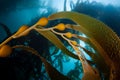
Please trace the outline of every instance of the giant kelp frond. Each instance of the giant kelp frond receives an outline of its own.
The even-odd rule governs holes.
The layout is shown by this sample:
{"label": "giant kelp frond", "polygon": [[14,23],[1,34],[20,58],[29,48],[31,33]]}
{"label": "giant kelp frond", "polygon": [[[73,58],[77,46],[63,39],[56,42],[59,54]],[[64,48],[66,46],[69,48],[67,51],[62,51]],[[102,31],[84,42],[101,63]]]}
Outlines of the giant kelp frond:
{"label": "giant kelp frond", "polygon": [[[118,37],[108,26],[101,22],[95,19],[90,17],[83,14],[78,13],[74,12],[60,12],[55,14],[54,14],[50,16],[49,17],[50,21],[51,20],[57,19],[64,18],[70,19],[75,22],[79,25],[80,25],[77,30],[82,32],[86,35],[87,35],[89,39],[92,43],[94,46],[96,51],[102,55],[102,56],[108,65],[112,68],[113,68],[114,71],[117,72],[117,68],[116,70],[112,67],[114,66],[115,68],[116,64],[116,60],[117,62],[120,58],[120,39]],[[120,65],[120,62],[118,62],[119,63]]]}
{"label": "giant kelp frond", "polygon": [[29,52],[39,57],[43,63],[48,74],[51,80],[70,80],[70,79],[62,74],[58,71],[45,59],[34,49],[28,46],[20,45],[15,45],[17,46],[13,46],[12,48],[19,49],[21,49]]}

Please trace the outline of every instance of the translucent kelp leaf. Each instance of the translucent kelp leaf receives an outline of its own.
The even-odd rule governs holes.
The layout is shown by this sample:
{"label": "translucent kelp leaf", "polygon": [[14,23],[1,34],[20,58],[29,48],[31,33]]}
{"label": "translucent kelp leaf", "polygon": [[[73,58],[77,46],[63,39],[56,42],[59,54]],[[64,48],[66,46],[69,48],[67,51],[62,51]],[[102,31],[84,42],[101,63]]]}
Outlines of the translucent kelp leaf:
{"label": "translucent kelp leaf", "polygon": [[27,51],[30,52],[35,55],[39,57],[43,63],[48,74],[51,80],[70,80],[70,79],[62,74],[58,71],[48,62],[47,61],[46,59],[45,59],[40,55],[39,54],[37,51],[30,47],[22,45],[16,45],[18,46],[13,46],[13,48],[19,48]]}

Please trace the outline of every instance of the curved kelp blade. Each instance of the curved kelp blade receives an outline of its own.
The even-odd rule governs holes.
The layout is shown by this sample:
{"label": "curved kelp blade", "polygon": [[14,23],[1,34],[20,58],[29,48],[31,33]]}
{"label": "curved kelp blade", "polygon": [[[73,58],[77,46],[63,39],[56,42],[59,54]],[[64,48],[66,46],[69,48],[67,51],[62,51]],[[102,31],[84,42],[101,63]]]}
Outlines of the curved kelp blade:
{"label": "curved kelp blade", "polygon": [[[0,33],[0,42],[4,41],[5,39],[12,35],[10,30],[5,24],[1,23],[0,24],[0,30],[1,28]],[[3,31],[2,32],[2,30],[3,30]]]}
{"label": "curved kelp blade", "polygon": [[45,59],[40,55],[39,54],[36,50],[30,47],[22,45],[16,45],[18,46],[13,46],[13,48],[19,48],[27,51],[30,52],[35,55],[39,57],[43,63],[48,74],[51,80],[70,80],[70,79],[62,74],[58,71],[48,62],[47,61],[46,59]]}
{"label": "curved kelp blade", "polygon": [[10,30],[9,29],[5,24],[1,23],[0,24],[5,31],[6,31],[7,36],[11,36],[12,35]]}
{"label": "curved kelp blade", "polygon": [[69,51],[63,44],[57,36],[50,31],[39,31],[37,30],[39,33],[51,42],[57,47],[60,49],[66,54],[73,58],[78,59],[78,56]]}
{"label": "curved kelp blade", "polygon": [[[75,12],[58,12],[60,13],[56,13],[50,16],[49,17],[50,21],[51,20],[62,18],[65,18],[73,20],[76,24],[80,25],[77,30],[82,32],[89,37],[90,40],[95,47],[96,51],[98,51],[98,53],[100,53],[105,60],[108,65],[111,65],[112,61],[111,63],[111,60],[119,60],[120,58],[120,39],[118,37],[108,26],[101,22],[89,16]],[[110,55],[114,54],[115,55],[114,57]]]}

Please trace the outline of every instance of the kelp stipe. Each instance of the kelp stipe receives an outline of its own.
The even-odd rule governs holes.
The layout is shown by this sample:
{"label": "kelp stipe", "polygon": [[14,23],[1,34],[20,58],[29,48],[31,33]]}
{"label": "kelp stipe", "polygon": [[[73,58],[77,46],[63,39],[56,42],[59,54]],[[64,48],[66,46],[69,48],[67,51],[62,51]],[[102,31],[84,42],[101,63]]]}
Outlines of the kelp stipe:
{"label": "kelp stipe", "polygon": [[[120,69],[119,71],[120,62],[117,61],[120,59],[120,40],[116,34],[107,26],[101,22],[97,20],[86,15],[74,12],[59,12],[49,16],[48,18],[42,18],[34,25],[22,31],[17,35],[14,35],[7,39],[7,40],[0,44],[0,48],[1,47],[11,40],[14,39],[18,38],[25,35],[27,33],[29,34],[30,31],[33,30],[37,31],[39,33],[47,39],[57,47],[62,50],[65,54],[75,59],[77,59],[81,61],[84,73],[82,80],[100,80],[103,78],[99,75],[101,74],[104,78],[105,79],[114,80],[119,79],[119,75]],[[60,23],[52,27],[48,28],[43,28],[45,27],[42,27],[47,25],[49,20],[64,19],[66,18],[69,19],[76,23],[76,24],[77,25]],[[72,40],[71,38],[76,38],[77,40],[81,40],[90,45],[95,51],[95,53],[92,52],[81,46],[76,40]],[[62,42],[56,35],[58,35],[66,41],[67,41],[69,45],[73,48],[76,54],[73,53],[66,48]],[[96,65],[96,67],[91,66],[85,56],[81,50],[81,49],[85,51],[92,59],[93,61]],[[80,35],[69,32],[65,32],[63,33],[58,31],[64,31],[65,29],[69,29],[80,32],[86,35],[87,37],[80,36]],[[44,59],[40,57],[40,58],[43,62],[44,63],[48,64]],[[27,48],[28,52],[29,50],[33,52],[35,51],[31,48]],[[69,78],[64,77],[64,80],[66,80]],[[51,74],[49,70],[48,68],[48,74]],[[55,73],[60,73],[57,71],[55,71]],[[63,80],[61,73],[60,75],[59,74]],[[48,76],[52,77],[54,76],[50,75]],[[24,46],[21,47],[25,48]],[[52,80],[54,80],[53,77]],[[60,78],[56,79],[58,80]],[[39,56],[38,54],[37,56]],[[53,69],[54,71],[54,68]]]}

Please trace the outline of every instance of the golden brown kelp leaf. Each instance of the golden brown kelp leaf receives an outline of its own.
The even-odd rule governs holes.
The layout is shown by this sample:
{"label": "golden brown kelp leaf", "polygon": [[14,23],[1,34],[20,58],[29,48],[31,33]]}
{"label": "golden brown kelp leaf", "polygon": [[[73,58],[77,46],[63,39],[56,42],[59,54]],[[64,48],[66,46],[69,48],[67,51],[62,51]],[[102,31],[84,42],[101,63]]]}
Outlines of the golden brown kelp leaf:
{"label": "golden brown kelp leaf", "polygon": [[[39,31],[37,30],[40,34],[46,38],[51,42],[57,47],[60,49],[66,54],[73,58],[78,59],[78,56],[74,54],[67,49],[56,35],[50,31]],[[39,27],[41,28],[40,25]]]}
{"label": "golden brown kelp leaf", "polygon": [[88,73],[84,73],[82,80],[100,80],[100,78],[94,74]]}
{"label": "golden brown kelp leaf", "polygon": [[82,78],[82,80],[101,80],[101,79],[97,70],[92,67],[88,64],[85,63],[84,66],[84,68],[87,68],[85,69],[86,71],[85,70]]}
{"label": "golden brown kelp leaf", "polygon": [[108,26],[101,22],[93,18],[86,15],[74,12],[61,12],[54,14],[50,16],[49,17],[50,21],[51,20],[62,18],[65,18],[70,19],[77,23],[79,25],[80,25],[77,30],[82,32],[87,35],[89,39],[95,47],[94,47],[97,52],[101,54],[108,66],[109,65],[112,69],[114,73],[115,71],[114,75],[111,71],[111,73],[113,76],[114,79],[117,74],[118,76],[117,71],[119,71],[118,65],[119,67],[120,63],[120,39],[118,37]]}
{"label": "golden brown kelp leaf", "polygon": [[42,57],[36,50],[28,46],[20,45],[16,45],[18,46],[13,46],[13,48],[19,48],[27,51],[30,52],[35,55],[39,57],[44,64],[46,70],[51,80],[70,80],[70,79],[62,74],[58,71],[48,62],[47,61],[47,60]]}
{"label": "golden brown kelp leaf", "polygon": [[101,80],[99,73],[96,68],[92,67],[86,60],[85,58],[84,61],[81,62],[82,64],[84,74],[83,75],[82,80]]}

